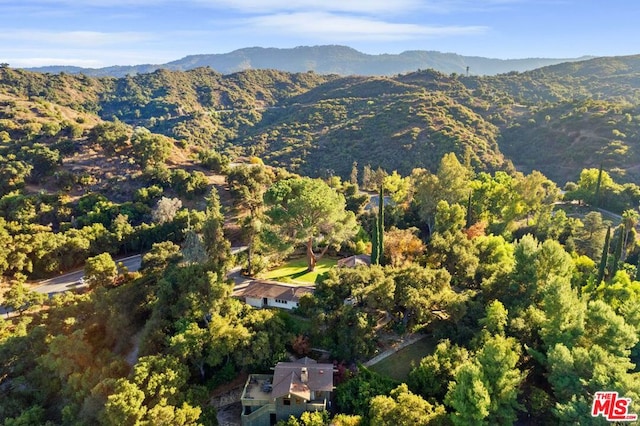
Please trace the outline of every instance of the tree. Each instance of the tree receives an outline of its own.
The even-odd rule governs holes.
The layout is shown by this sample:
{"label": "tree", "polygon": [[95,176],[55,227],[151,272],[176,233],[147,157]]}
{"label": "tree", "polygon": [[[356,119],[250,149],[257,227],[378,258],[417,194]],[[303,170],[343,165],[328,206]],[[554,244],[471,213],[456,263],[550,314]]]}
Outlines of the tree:
{"label": "tree", "polygon": [[419,230],[415,227],[407,229],[400,229],[392,227],[385,233],[384,246],[385,264],[397,267],[413,262],[425,252],[425,245],[418,236]]}
{"label": "tree", "polygon": [[445,398],[445,404],[451,407],[455,410],[451,415],[451,419],[454,425],[466,426],[487,424],[485,420],[489,413],[491,401],[489,392],[484,383],[481,369],[476,363],[466,362],[460,368],[456,374],[455,379],[449,386],[449,390]]}
{"label": "tree", "polygon": [[131,133],[131,129],[125,124],[117,120],[117,121],[100,123],[93,127],[88,134],[88,140],[98,145],[108,153],[112,154],[121,150],[127,147]]}
{"label": "tree", "polygon": [[599,269],[598,267],[597,284],[603,281],[606,275],[610,244],[611,227],[608,227],[601,255]]}
{"label": "tree", "polygon": [[548,349],[552,348],[559,343],[570,349],[574,347],[584,332],[584,323],[585,307],[583,302],[579,298],[575,290],[572,289],[570,283],[567,279],[557,278],[551,282],[543,300],[542,307],[545,315],[545,319],[540,328],[540,336]]}
{"label": "tree", "polygon": [[207,255],[201,236],[192,229],[188,229],[186,233],[184,241],[182,245],[182,255],[186,263],[203,263],[207,261]]}
{"label": "tree", "polygon": [[516,340],[499,335],[495,335],[488,338],[477,353],[474,361],[468,361],[460,367],[455,377],[455,381],[450,384],[449,390],[445,398],[445,403],[456,410],[451,416],[451,420],[456,424],[464,425],[487,424],[512,424],[516,419],[516,410],[520,409],[517,399],[519,388],[524,376],[516,367],[521,352],[520,347]]}
{"label": "tree", "polygon": [[141,269],[149,269],[153,271],[159,271],[164,269],[169,265],[178,263],[181,259],[181,254],[180,247],[171,241],[166,241],[159,243],[154,243],[151,248],[142,258]]}
{"label": "tree", "polygon": [[145,395],[145,401],[144,406],[151,407],[161,403],[175,404],[182,396],[182,391],[188,380],[188,368],[173,356],[161,354],[163,355],[153,355],[141,357],[135,365],[133,369],[131,380]]}
{"label": "tree", "polygon": [[[330,246],[339,244],[354,235],[356,231],[355,215],[345,209],[345,199],[321,180],[308,178],[292,178],[279,181],[269,189],[265,195],[265,202],[269,209],[266,213],[272,230],[282,241],[291,245],[305,244],[309,272],[313,271],[317,262],[327,251]],[[314,243],[321,243],[325,246],[319,254],[314,253]]]}
{"label": "tree", "polygon": [[104,408],[103,421],[104,425],[129,425],[133,426],[139,423],[146,413],[147,409],[143,404],[145,397],[145,393],[134,384],[125,379],[119,379],[116,385],[115,392],[107,397],[107,401]]}
{"label": "tree", "polygon": [[598,171],[598,175],[595,189],[593,198],[594,200],[594,205],[598,207],[600,206],[600,200],[602,179],[603,171],[602,164],[601,164]]}
{"label": "tree", "polygon": [[450,274],[444,269],[423,268],[415,264],[411,264],[394,271],[392,275],[395,283],[394,303],[396,312],[400,315],[404,326],[416,324],[425,325],[436,319],[449,318],[454,323],[462,317],[465,311],[464,302],[466,295],[457,293],[452,290],[450,283]]}
{"label": "tree", "polygon": [[516,366],[521,354],[520,344],[513,338],[509,338],[499,335],[494,335],[486,341],[481,349],[477,354],[477,362],[481,366],[484,383],[490,397],[489,415],[488,419],[490,424],[513,424],[517,416],[515,411],[521,408],[517,401],[520,385],[524,378],[523,374]]}
{"label": "tree", "polygon": [[349,380],[338,385],[335,392],[335,400],[338,410],[342,413],[365,416],[369,413],[370,403],[371,399],[379,395],[387,395],[397,386],[397,382],[385,376],[379,374],[362,366],[359,366],[356,375]]}
{"label": "tree", "polygon": [[231,257],[230,246],[230,242],[225,238],[223,229],[224,225],[224,217],[221,211],[219,195],[217,189],[213,187],[207,200],[207,207],[205,213],[205,218],[202,224],[202,236],[205,250],[208,257],[208,264],[213,270],[218,272],[222,275],[225,275]]}
{"label": "tree", "polygon": [[172,198],[162,197],[157,203],[155,208],[152,213],[152,217],[155,222],[161,224],[169,222],[173,220],[178,212],[182,207],[182,203],[180,199],[176,198]]}
{"label": "tree", "polygon": [[173,144],[170,139],[165,136],[151,133],[149,130],[143,127],[139,127],[134,130],[133,136],[131,138],[132,154],[136,162],[144,168],[161,164],[169,157]]}
{"label": "tree", "polygon": [[[395,389],[391,391],[390,396],[379,395],[371,400],[370,409],[370,416],[371,424],[383,426],[408,425],[425,425],[437,423],[439,418],[445,417],[445,409],[443,405],[429,403],[421,397],[409,391],[407,385],[403,383]],[[444,420],[440,418],[440,423]]]}
{"label": "tree", "polygon": [[84,269],[84,275],[90,287],[94,288],[99,286],[103,287],[112,285],[118,273],[117,265],[109,253],[104,253],[87,259]]}
{"label": "tree", "polygon": [[4,300],[3,305],[15,311],[19,312],[20,315],[34,306],[41,305],[46,299],[46,295],[44,294],[33,291],[25,287],[21,281],[16,281],[11,285],[10,289],[5,292],[3,296]]}
{"label": "tree", "polygon": [[227,176],[227,182],[230,187],[230,191],[236,205],[249,211],[249,215],[247,220],[243,221],[242,226],[248,238],[248,263],[247,268],[250,275],[253,271],[253,266],[252,262],[256,244],[261,228],[262,213],[264,205],[264,194],[275,178],[273,172],[261,164],[246,166],[239,166],[232,169]]}
{"label": "tree", "polygon": [[434,232],[435,219],[438,203],[443,200],[450,204],[465,203],[468,199],[470,184],[470,171],[460,163],[454,153],[444,154],[441,160],[436,176],[425,170],[415,168],[412,174],[412,178],[415,183],[415,192],[414,200],[417,204],[420,217],[425,222],[430,232]]}
{"label": "tree", "polygon": [[380,185],[378,200],[378,210],[375,221],[372,239],[372,244],[371,263],[374,265],[380,264],[384,254],[384,198],[383,185]]}
{"label": "tree", "polygon": [[439,400],[443,399],[447,391],[447,384],[453,380],[460,366],[469,360],[469,354],[466,348],[453,345],[448,339],[439,342],[433,354],[424,357],[416,367],[411,370],[409,377],[409,384],[412,389],[424,397],[429,398],[433,397]]}
{"label": "tree", "polygon": [[623,220],[622,222],[624,226],[624,234],[622,255],[620,260],[624,261],[626,259],[627,249],[629,241],[629,237],[632,232],[636,232],[634,230],[640,219],[640,214],[636,211],[632,209],[628,209],[623,212],[622,216]]}
{"label": "tree", "polygon": [[113,234],[115,239],[119,245],[119,249],[123,250],[126,255],[127,252],[127,248],[129,244],[129,238],[133,235],[134,231],[133,226],[129,223],[129,219],[127,215],[120,213],[113,220],[111,226],[111,230]]}

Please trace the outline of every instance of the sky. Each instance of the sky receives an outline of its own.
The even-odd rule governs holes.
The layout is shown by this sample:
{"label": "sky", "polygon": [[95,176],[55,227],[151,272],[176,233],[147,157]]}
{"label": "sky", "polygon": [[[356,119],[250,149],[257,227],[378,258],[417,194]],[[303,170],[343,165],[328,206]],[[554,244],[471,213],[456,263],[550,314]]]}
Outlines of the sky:
{"label": "sky", "polygon": [[161,64],[193,54],[225,53],[245,47],[274,47],[283,48],[333,44],[349,46],[367,54],[399,53],[409,50],[428,50],[503,59],[542,57],[549,58],[573,58],[585,56],[612,56],[640,54],[640,1],[634,0],[219,0],[0,0],[0,62],[15,67],[32,67],[50,65],[71,65],[96,68],[114,65]]}

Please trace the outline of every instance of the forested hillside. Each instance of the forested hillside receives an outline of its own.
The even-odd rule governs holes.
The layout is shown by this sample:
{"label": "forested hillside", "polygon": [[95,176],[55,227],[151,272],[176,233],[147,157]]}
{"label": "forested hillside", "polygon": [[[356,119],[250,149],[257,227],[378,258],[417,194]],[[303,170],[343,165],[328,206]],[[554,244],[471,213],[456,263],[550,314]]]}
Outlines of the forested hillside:
{"label": "forested hillside", "polygon": [[[204,67],[186,72],[162,71],[120,79],[37,74],[0,66],[0,308],[0,421],[5,425],[217,425],[217,411],[211,401],[231,389],[242,388],[249,373],[270,373],[277,362],[305,355],[335,363],[335,389],[330,410],[280,419],[278,426],[346,426],[510,424],[604,424],[590,412],[597,391],[617,392],[631,417],[640,411],[640,243],[637,236],[640,219],[637,57],[556,66],[527,73],[478,78],[422,70],[394,77],[326,76],[258,70],[222,75]],[[290,311],[252,308],[240,294],[246,279],[269,277],[315,289]],[[361,364],[397,344],[420,336],[423,340],[410,361],[392,356],[368,369]],[[40,280],[76,270],[77,278],[65,282],[64,291],[48,295],[49,284]],[[369,254],[371,265],[332,267],[343,257]],[[132,254],[141,264],[130,271],[121,260]]]}
{"label": "forested hillside", "polygon": [[36,74],[5,68],[0,71],[0,89],[13,100],[38,99],[85,112],[94,113],[104,120],[117,119],[132,126],[140,126],[176,139],[182,147],[196,146],[216,149],[231,156],[258,155],[268,163],[317,176],[336,174],[346,178],[353,163],[409,173],[415,166],[433,170],[444,153],[451,151],[468,160],[477,170],[511,170],[511,163],[525,171],[540,170],[560,184],[577,180],[581,168],[603,166],[622,181],[634,181],[640,157],[634,140],[640,95],[638,57],[619,57],[556,65],[524,73],[512,73],[490,77],[447,76],[433,71],[420,71],[393,77],[322,76],[313,73],[291,74],[275,71],[249,71],[224,76],[205,68],[184,72],[157,71],[132,77],[94,79],[81,76]]}

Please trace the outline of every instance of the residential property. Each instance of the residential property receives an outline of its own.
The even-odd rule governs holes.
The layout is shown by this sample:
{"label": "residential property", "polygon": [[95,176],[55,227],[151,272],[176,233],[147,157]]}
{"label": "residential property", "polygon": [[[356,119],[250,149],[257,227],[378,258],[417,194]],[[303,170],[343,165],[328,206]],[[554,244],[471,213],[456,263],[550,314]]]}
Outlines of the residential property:
{"label": "residential property", "polygon": [[273,307],[291,310],[298,307],[300,299],[304,294],[313,294],[315,287],[307,286],[290,285],[272,281],[260,280],[255,280],[249,283],[247,287],[233,294],[237,297],[243,300],[248,304],[254,307],[259,308]]}
{"label": "residential property", "polygon": [[280,362],[275,366],[273,375],[251,374],[247,380],[241,397],[242,405],[241,426],[271,426],[281,420],[285,420],[292,416],[299,417],[304,411],[321,411],[329,408],[331,394],[334,388],[333,382],[334,368],[333,364],[320,363],[310,358],[306,357],[293,362]]}
{"label": "residential property", "polygon": [[337,267],[346,267],[353,268],[359,266],[371,266],[371,255],[361,254],[359,255],[355,255],[344,258],[337,261]]}

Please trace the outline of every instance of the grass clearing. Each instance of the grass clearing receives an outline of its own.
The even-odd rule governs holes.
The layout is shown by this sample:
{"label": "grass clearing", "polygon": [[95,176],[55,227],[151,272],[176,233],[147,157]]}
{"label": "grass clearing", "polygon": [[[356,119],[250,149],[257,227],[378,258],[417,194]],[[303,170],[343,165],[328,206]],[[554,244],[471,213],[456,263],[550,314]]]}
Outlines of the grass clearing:
{"label": "grass clearing", "polygon": [[284,282],[307,284],[312,284],[317,282],[320,276],[324,274],[337,265],[337,258],[323,257],[317,264],[313,272],[307,272],[307,262],[306,258],[302,258],[292,259],[287,261],[275,269],[268,271],[259,275],[258,278],[273,280]]}
{"label": "grass clearing", "polygon": [[412,363],[417,365],[422,358],[432,353],[435,349],[437,342],[433,337],[427,337],[412,344],[406,347],[376,364],[368,368],[380,374],[405,383],[412,368]]}

